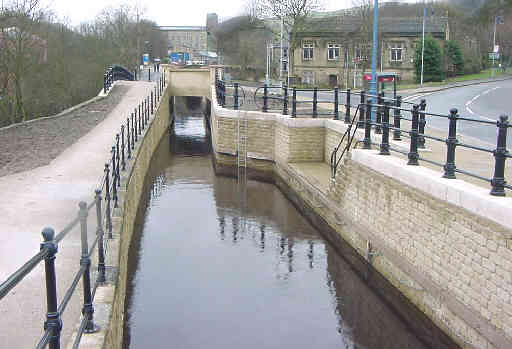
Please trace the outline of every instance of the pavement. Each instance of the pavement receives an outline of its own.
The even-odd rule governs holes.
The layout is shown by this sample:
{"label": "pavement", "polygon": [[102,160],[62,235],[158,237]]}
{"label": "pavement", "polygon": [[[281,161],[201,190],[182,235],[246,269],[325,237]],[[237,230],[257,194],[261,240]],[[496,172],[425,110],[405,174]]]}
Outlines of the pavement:
{"label": "pavement", "polygon": [[[155,85],[153,82],[116,82],[130,87],[121,101],[102,122],[64,151],[48,165],[11,175],[0,177],[0,191],[4,195],[0,205],[0,279],[1,282],[39,251],[42,229],[47,226],[53,227],[57,233],[71,222],[78,212],[78,204],[81,200],[91,203],[94,197],[94,192],[103,175],[104,164],[108,161],[113,140],[121,125],[142,99],[148,95]],[[46,303],[42,263],[0,302],[0,348],[30,348],[35,346],[43,332]],[[80,234],[78,226],[60,244],[56,259],[59,302],[79,267],[80,251]],[[80,314],[80,292],[76,293],[67,309],[63,321],[63,347],[78,321]],[[91,242],[96,228],[94,214],[89,215],[89,235]]]}

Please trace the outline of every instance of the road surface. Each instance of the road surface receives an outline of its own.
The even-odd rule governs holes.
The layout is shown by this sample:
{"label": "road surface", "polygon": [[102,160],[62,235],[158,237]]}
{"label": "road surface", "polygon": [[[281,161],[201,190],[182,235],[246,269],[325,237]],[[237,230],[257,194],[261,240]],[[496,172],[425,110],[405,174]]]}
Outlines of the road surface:
{"label": "road surface", "polygon": [[[469,118],[479,120],[496,122],[500,115],[505,115],[512,116],[512,103],[508,99],[512,94],[512,80],[505,80],[455,88],[426,94],[413,95],[405,97],[404,100],[417,103],[424,97],[427,102],[427,112],[446,115],[449,114],[451,108],[457,108],[460,117]],[[494,149],[496,146],[496,139],[497,129],[496,125],[489,125],[465,121],[459,121],[457,127],[458,133],[476,138],[490,144]],[[444,130],[448,130],[448,119],[432,116],[427,119],[427,125]],[[512,146],[512,130],[509,129],[507,140],[508,147]]]}

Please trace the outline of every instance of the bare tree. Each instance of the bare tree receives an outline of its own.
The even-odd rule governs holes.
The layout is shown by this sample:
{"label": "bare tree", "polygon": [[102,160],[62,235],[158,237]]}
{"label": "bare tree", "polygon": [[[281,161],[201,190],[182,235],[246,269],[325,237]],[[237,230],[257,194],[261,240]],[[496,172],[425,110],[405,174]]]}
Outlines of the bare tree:
{"label": "bare tree", "polygon": [[[323,10],[324,6],[324,2],[321,0],[253,0],[251,7],[253,9],[253,13],[257,15],[261,18],[276,18],[280,21],[284,21],[284,27],[288,35],[287,36],[289,40],[289,52],[291,61],[293,61],[293,52],[299,43],[297,34],[302,31],[306,23],[307,18],[315,11]],[[293,69],[293,65],[289,68]],[[289,72],[293,75],[293,71]]]}
{"label": "bare tree", "polygon": [[23,91],[24,80],[33,65],[41,61],[41,54],[46,55],[46,42],[41,38],[34,34],[34,29],[43,18],[44,12],[40,7],[40,0],[15,0],[7,3],[7,7],[2,9],[2,16],[3,18],[0,35],[1,57],[2,64],[0,65],[2,82],[1,84],[2,106],[3,111],[7,111],[11,118],[11,122],[24,121],[26,120]]}

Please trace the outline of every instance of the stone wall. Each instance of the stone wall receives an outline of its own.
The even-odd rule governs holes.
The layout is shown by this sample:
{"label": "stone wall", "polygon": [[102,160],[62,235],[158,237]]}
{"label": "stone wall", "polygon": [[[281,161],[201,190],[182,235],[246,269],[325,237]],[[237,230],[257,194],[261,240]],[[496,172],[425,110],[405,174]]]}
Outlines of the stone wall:
{"label": "stone wall", "polygon": [[162,137],[168,129],[170,123],[169,100],[169,89],[167,88],[161,98],[155,114],[143,134],[143,139],[137,143],[132,158],[127,164],[127,170],[122,177],[119,195],[119,208],[114,211],[113,230],[114,239],[110,241],[112,248],[118,251],[118,259],[114,266],[118,268],[118,276],[111,292],[111,310],[110,323],[102,347],[112,349],[122,348],[125,313],[125,306],[127,283],[128,261],[128,252],[131,244],[136,216],[144,189],[144,181],[152,156]]}
{"label": "stone wall", "polygon": [[[215,156],[219,163],[233,167],[236,162],[236,128],[238,115],[249,118],[250,137],[262,137],[249,143],[248,154],[274,153],[274,158],[267,157],[265,167],[274,174],[276,183],[287,195],[295,197],[296,204],[302,203],[320,221],[328,225],[336,234],[326,237],[334,242],[341,237],[347,242],[420,310],[463,348],[512,348],[512,222],[508,217],[512,211],[512,199],[491,197],[486,190],[458,180],[442,179],[438,173],[422,167],[406,165],[404,160],[391,156],[379,156],[376,150],[353,149],[340,166],[336,180],[318,186],[318,181],[300,169],[304,162],[329,163],[332,149],[337,146],[347,126],[341,121],[312,119],[295,119],[277,114],[254,112],[234,112],[219,107],[213,99],[212,104],[212,133]],[[355,138],[361,141],[364,130],[357,130]],[[251,169],[257,156],[249,157],[248,165]]]}

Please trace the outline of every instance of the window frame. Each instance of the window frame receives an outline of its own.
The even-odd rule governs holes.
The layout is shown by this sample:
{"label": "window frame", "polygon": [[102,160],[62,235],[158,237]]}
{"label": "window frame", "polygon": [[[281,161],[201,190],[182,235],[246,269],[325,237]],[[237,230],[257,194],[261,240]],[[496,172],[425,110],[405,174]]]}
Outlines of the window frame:
{"label": "window frame", "polygon": [[[313,60],[314,56],[314,45],[312,41],[304,41],[302,47],[302,60],[305,61],[309,61]],[[307,56],[306,53],[309,53]]]}
{"label": "window frame", "polygon": [[[392,43],[390,49],[390,62],[403,62],[403,56],[404,58],[403,52],[404,50],[403,43]],[[400,59],[397,59],[398,55],[399,52]]]}
{"label": "window frame", "polygon": [[[332,43],[328,43],[327,48],[327,60],[330,61],[338,61],[340,60],[341,52],[341,45],[334,42],[330,42]],[[333,57],[331,59],[331,52],[333,53]],[[337,51],[337,56],[336,54]]]}

